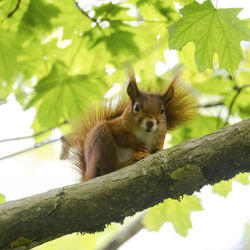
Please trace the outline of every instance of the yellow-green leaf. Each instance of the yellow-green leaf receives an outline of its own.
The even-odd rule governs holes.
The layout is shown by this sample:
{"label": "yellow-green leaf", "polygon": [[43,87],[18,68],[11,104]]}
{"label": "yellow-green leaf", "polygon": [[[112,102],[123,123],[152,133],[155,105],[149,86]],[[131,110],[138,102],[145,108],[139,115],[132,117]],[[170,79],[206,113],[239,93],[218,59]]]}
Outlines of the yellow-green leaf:
{"label": "yellow-green leaf", "polygon": [[249,177],[249,173],[241,173],[237,175],[232,179],[239,182],[243,184],[244,185],[248,185],[250,184]]}
{"label": "yellow-green leaf", "polygon": [[150,231],[158,231],[165,222],[170,222],[174,225],[176,232],[185,237],[188,233],[188,229],[192,228],[192,222],[191,224],[190,216],[191,212],[196,211],[202,210],[200,199],[195,196],[187,196],[185,195],[181,201],[169,199],[166,200],[162,203],[157,205],[152,208],[148,209],[147,215],[145,217],[143,222],[146,228]]}
{"label": "yellow-green leaf", "polygon": [[222,181],[216,184],[214,184],[213,188],[213,192],[217,193],[222,196],[226,197],[232,190],[232,180],[228,180],[230,181]]}
{"label": "yellow-green leaf", "polygon": [[0,193],[0,204],[6,202],[3,195]]}

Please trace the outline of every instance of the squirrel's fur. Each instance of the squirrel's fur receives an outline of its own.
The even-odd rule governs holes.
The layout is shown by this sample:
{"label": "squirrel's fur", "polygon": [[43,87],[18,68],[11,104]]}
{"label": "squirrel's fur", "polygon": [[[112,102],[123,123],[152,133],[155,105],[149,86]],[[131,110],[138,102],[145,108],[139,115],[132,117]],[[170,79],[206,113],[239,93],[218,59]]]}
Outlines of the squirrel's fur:
{"label": "squirrel's fur", "polygon": [[[156,93],[145,92],[138,89],[135,79],[134,74],[130,74],[129,79],[129,85],[127,91],[130,99],[123,95],[116,103],[113,101],[105,102],[97,108],[89,110],[86,116],[79,121],[79,126],[75,129],[71,135],[63,138],[62,160],[67,158],[71,161],[80,169],[83,181],[118,169],[131,164],[136,161],[163,148],[163,144],[166,131],[171,131],[193,118],[197,108],[197,100],[189,91],[177,83],[178,76],[174,78],[167,90],[162,88]],[[157,138],[153,148],[148,148],[139,139],[126,137],[131,137],[130,132],[133,134],[131,130],[135,127],[133,123],[133,117],[132,113],[136,113],[133,106],[137,101],[137,92],[140,95],[139,100],[143,114],[143,103],[146,107],[146,99],[152,102],[152,105],[165,95],[169,95],[168,99],[164,105],[165,121],[157,118],[156,126]],[[109,161],[113,154],[115,155],[117,150],[122,152],[123,147],[132,150],[134,153],[130,160],[120,164]],[[132,142],[136,142],[140,141],[140,146],[134,146]],[[87,169],[91,164],[91,171]],[[154,117],[150,114],[146,115],[150,117]],[[143,131],[146,136],[149,135]],[[100,157],[99,161],[95,159]],[[102,163],[102,157],[104,162]]]}

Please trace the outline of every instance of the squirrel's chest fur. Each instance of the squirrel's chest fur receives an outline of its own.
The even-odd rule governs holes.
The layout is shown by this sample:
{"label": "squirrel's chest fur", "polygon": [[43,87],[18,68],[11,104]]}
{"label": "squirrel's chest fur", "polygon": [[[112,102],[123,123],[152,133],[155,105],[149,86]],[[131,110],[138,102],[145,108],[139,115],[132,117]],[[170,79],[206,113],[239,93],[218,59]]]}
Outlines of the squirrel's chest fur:
{"label": "squirrel's chest fur", "polygon": [[[154,132],[150,133],[144,131],[140,131],[140,130],[134,133],[137,139],[143,142],[150,153],[152,149],[156,139],[156,135]],[[130,159],[135,152],[136,151],[130,148],[118,147],[118,161],[121,163]]]}
{"label": "squirrel's chest fur", "polygon": [[148,133],[150,132],[146,132],[142,130],[139,130],[135,132],[135,134],[136,138],[144,143],[149,152],[151,152],[152,148],[155,143],[156,137],[156,133],[154,132]]}

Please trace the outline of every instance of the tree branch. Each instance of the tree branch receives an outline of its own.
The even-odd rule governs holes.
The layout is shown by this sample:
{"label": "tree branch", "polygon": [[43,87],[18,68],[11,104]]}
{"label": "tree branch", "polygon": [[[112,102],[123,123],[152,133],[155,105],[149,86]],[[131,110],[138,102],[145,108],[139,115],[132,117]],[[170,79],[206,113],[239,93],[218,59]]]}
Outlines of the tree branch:
{"label": "tree branch", "polygon": [[91,233],[103,230],[108,223],[115,222],[122,222],[124,218],[161,202],[168,197],[176,199],[180,196],[186,194],[190,195],[195,191],[199,191],[201,187],[234,177],[237,173],[250,171],[250,118],[239,123],[199,138],[193,139],[157,153],[123,169],[104,176],[95,178],[86,182],[52,190],[48,192],[30,197],[5,203],[0,205],[0,249],[11,249],[16,248],[28,249],[42,243],[73,232]]}

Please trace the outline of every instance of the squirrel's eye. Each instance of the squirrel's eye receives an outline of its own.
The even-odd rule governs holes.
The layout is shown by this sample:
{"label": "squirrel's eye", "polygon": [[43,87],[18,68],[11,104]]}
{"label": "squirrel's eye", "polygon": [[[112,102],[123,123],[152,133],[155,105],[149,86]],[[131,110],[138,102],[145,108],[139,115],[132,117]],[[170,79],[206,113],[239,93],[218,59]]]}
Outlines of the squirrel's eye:
{"label": "squirrel's eye", "polygon": [[140,108],[138,103],[137,102],[134,106],[134,110],[135,112],[139,112]]}
{"label": "squirrel's eye", "polygon": [[162,107],[160,112],[162,115],[165,111],[164,107]]}

